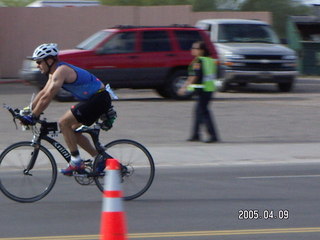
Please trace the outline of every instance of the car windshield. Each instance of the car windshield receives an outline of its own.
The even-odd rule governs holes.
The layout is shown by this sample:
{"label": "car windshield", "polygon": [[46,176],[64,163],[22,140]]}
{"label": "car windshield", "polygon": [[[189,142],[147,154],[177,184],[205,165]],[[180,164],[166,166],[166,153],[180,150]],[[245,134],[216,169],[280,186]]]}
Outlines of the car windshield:
{"label": "car windshield", "polygon": [[75,47],[78,49],[87,50],[91,50],[97,46],[98,44],[109,36],[110,36],[112,32],[106,31],[99,31],[88,38]]}
{"label": "car windshield", "polygon": [[273,31],[268,25],[250,24],[221,24],[219,28],[219,37],[218,42],[223,43],[230,42],[253,43],[251,42],[264,43],[268,43],[275,44],[279,43],[279,39]]}

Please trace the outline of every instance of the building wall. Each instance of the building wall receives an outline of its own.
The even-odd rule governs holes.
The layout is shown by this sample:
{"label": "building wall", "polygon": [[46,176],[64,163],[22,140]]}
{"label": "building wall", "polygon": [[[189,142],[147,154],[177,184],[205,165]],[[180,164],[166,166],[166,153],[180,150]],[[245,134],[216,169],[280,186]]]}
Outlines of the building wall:
{"label": "building wall", "polygon": [[153,25],[186,24],[194,25],[197,20],[208,18],[234,18],[259,19],[271,23],[271,14],[268,12],[192,12],[191,6],[169,6],[147,7],[119,7],[97,6],[99,7],[45,8],[0,8],[0,78],[17,78],[19,75],[19,71],[26,56],[30,56],[35,48],[42,43],[54,42],[59,44],[60,49],[72,48],[86,38],[99,30],[121,24],[130,25],[144,25],[148,26]]}

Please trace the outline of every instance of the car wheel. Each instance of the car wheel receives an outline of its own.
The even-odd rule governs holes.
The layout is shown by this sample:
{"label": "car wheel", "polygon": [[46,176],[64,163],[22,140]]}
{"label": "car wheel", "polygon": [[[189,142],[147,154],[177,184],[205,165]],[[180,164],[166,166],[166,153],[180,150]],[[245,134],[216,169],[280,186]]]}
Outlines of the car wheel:
{"label": "car wheel", "polygon": [[165,88],[158,88],[154,90],[162,97],[165,98],[170,98],[170,96],[166,90]]}
{"label": "car wheel", "polygon": [[216,86],[218,91],[221,92],[226,92],[228,90],[229,86],[228,82],[227,84],[223,79],[217,79],[216,82]]}
{"label": "car wheel", "polygon": [[289,92],[293,89],[294,81],[294,80],[289,81],[291,82],[282,83],[278,83],[278,88],[280,92]]}
{"label": "car wheel", "polygon": [[63,89],[60,89],[58,93],[56,94],[55,98],[57,101],[64,102],[74,101],[75,99],[73,95],[69,92]]}
{"label": "car wheel", "polygon": [[187,92],[184,96],[178,95],[178,90],[183,86],[186,81],[188,77],[187,71],[185,70],[177,70],[179,71],[175,71],[170,77],[165,87],[165,91],[168,96],[173,99],[182,100],[184,100],[192,98],[193,94],[193,92]]}

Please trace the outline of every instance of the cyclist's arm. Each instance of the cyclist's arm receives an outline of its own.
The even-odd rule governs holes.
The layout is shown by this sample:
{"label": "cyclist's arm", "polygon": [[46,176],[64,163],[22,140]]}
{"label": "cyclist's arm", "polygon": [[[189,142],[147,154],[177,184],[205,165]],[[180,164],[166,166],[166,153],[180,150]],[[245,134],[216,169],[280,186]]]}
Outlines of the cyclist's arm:
{"label": "cyclist's arm", "polygon": [[35,97],[32,103],[31,108],[32,109],[36,108],[35,107],[38,103],[41,98],[44,94],[48,85],[48,82],[47,82],[44,88],[41,90],[39,92]]}
{"label": "cyclist's arm", "polygon": [[32,113],[36,116],[38,117],[48,106],[65,81],[65,73],[58,68],[56,71],[49,79],[43,90],[41,90],[35,99],[33,103],[33,108]]}

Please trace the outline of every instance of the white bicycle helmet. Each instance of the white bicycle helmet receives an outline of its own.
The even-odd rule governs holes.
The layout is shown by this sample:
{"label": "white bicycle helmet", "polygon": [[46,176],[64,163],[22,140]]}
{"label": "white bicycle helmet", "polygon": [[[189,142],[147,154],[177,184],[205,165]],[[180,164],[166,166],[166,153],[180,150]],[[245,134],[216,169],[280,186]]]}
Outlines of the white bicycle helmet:
{"label": "white bicycle helmet", "polygon": [[33,54],[32,57],[33,60],[38,60],[43,59],[49,56],[57,56],[59,51],[57,47],[57,44],[53,43],[47,43],[39,46],[35,49]]}

